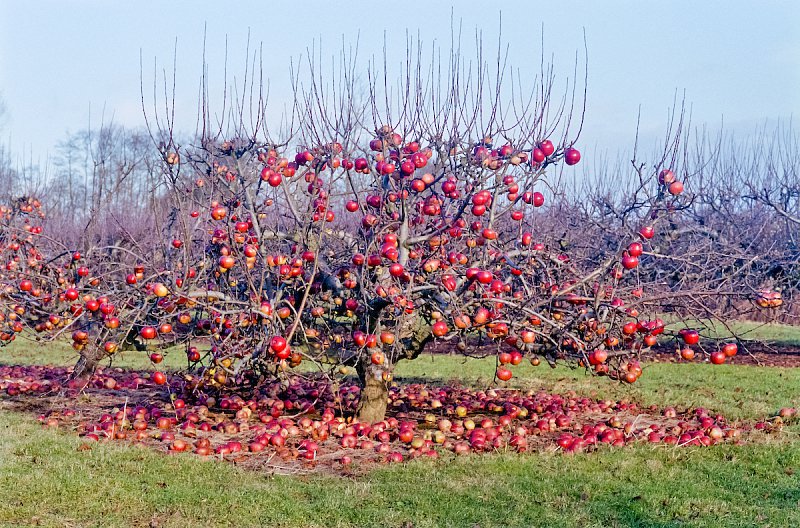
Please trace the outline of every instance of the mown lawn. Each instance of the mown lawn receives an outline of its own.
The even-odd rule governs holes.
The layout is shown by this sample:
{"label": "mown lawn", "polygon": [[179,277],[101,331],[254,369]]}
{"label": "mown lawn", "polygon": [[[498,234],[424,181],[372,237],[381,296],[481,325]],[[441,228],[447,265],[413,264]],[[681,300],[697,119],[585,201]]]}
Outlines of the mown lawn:
{"label": "mown lawn", "polygon": [[[782,345],[800,346],[800,327],[786,324],[768,323],[749,321],[734,321],[727,323],[727,326],[712,320],[690,320],[668,324],[668,328],[675,330],[688,327],[703,328],[702,335],[709,337],[713,337],[725,339],[735,335],[739,339],[774,343]],[[665,318],[669,321],[669,317]]]}
{"label": "mown lawn", "polygon": [[[233,465],[184,455],[170,456],[140,448],[97,443],[83,450],[81,439],[67,433],[42,429],[32,417],[0,410],[0,525],[9,526],[379,526],[383,527],[494,526],[676,527],[691,526],[800,526],[800,428],[794,425],[762,442],[740,446],[724,445],[707,448],[686,448],[638,446],[606,450],[569,457],[557,454],[467,456],[381,467],[356,478],[316,475],[276,476],[242,470]],[[633,387],[586,376],[580,370],[524,365],[515,367],[514,384],[618,399],[627,398],[648,405],[705,406],[734,419],[760,420],[784,406],[800,406],[800,370],[747,366],[661,363],[648,365],[644,375]],[[436,383],[458,380],[477,387],[488,386],[494,366],[493,361],[430,355],[398,366],[398,377],[405,381],[419,378]],[[1,363],[70,363],[75,355],[66,347],[36,348],[19,344],[0,352]],[[116,365],[137,368],[150,366],[144,353],[129,353]]]}

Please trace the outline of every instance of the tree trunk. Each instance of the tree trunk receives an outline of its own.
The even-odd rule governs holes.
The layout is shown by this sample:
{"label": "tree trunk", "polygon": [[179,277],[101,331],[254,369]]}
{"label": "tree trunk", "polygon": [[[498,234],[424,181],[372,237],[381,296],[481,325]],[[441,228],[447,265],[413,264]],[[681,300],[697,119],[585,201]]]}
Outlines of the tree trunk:
{"label": "tree trunk", "polygon": [[[356,366],[362,390],[357,411],[358,420],[365,423],[375,423],[385,419],[389,396],[389,382],[384,378],[384,374],[392,372],[392,366],[387,357],[382,365],[376,365],[371,362],[370,350],[360,358]],[[415,359],[423,350],[426,345],[433,337],[430,324],[421,317],[414,317],[407,320],[400,331],[403,354],[397,359]],[[371,308],[375,311],[370,322],[369,331],[377,333],[374,323],[380,310],[385,306],[385,300],[379,298]]]}
{"label": "tree trunk", "polygon": [[357,413],[358,421],[372,424],[380,421],[385,418],[389,395],[388,386],[388,382],[383,379],[383,373],[387,371],[387,365],[373,365],[368,355],[360,360],[357,366],[357,370],[361,386],[361,393]]}
{"label": "tree trunk", "polygon": [[80,356],[73,369],[70,380],[84,387],[88,382],[98,366],[100,361],[104,355],[102,350],[98,348],[87,349],[81,351]]}

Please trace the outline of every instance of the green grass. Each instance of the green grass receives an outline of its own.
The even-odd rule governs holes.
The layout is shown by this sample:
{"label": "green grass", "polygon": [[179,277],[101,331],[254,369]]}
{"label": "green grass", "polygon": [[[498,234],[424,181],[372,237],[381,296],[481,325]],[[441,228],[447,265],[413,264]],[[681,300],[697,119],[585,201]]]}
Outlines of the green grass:
{"label": "green grass", "polygon": [[[93,444],[90,450],[79,450],[82,440],[69,433],[42,429],[31,417],[0,410],[0,526],[204,526],[399,526],[429,527],[450,526],[584,526],[589,527],[800,526],[800,431],[795,425],[767,442],[739,446],[725,445],[708,448],[673,448],[641,445],[569,457],[544,453],[525,456],[500,454],[425,461],[379,468],[355,479],[322,475],[272,476],[189,455],[171,456],[125,445]],[[514,368],[513,386],[542,388],[617,399],[627,398],[645,405],[704,406],[734,419],[760,419],[785,406],[800,406],[800,369],[698,364],[648,364],[642,377],[635,385],[622,385],[566,368],[533,367],[525,363]],[[395,373],[400,381],[422,379],[435,383],[457,380],[480,388],[489,385],[494,369],[493,359],[471,360],[446,356],[424,356],[413,362],[400,362]],[[65,345],[34,346],[16,343],[0,352],[0,362],[71,364],[76,354]],[[146,353],[128,352],[114,364],[138,369],[151,367]],[[172,354],[167,361],[170,367],[181,366],[182,354]]]}
{"label": "green grass", "polygon": [[800,521],[800,485],[794,472],[800,470],[800,445],[781,442],[766,446],[720,446],[704,449],[658,448],[640,446],[569,457],[548,454],[472,456],[453,460],[421,461],[378,469],[356,479],[327,476],[274,476],[241,470],[230,464],[199,460],[191,455],[167,456],[144,449],[95,443],[90,450],[79,450],[80,439],[39,428],[29,419],[0,411],[0,522],[8,526],[148,526],[152,520],[156,526],[400,526],[409,521],[414,527],[467,526],[653,526],[797,526]]}
{"label": "green grass", "polygon": [[[697,329],[704,328],[703,336],[725,339],[735,336],[743,340],[760,341],[787,346],[800,346],[800,326],[775,323],[765,323],[750,321],[732,321],[725,325],[713,320],[688,320],[686,321],[668,323],[667,328],[675,330],[688,327]],[[667,322],[671,319],[666,317]]]}
{"label": "green grass", "polygon": [[[768,341],[777,344],[800,346],[800,326],[796,326],[781,324],[768,324],[753,322],[739,322],[735,325],[731,325],[731,328],[744,339],[759,340]],[[719,329],[720,336],[731,335],[724,329]]]}

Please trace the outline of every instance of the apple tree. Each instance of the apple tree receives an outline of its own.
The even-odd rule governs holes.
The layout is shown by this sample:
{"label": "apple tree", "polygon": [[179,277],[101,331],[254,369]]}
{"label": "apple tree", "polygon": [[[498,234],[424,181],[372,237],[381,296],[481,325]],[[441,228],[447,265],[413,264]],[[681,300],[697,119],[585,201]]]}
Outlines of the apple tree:
{"label": "apple tree", "polygon": [[[383,420],[394,368],[398,361],[414,359],[433,342],[469,356],[477,345],[496,351],[498,381],[509,381],[518,362],[568,362],[615,379],[633,383],[643,371],[635,357],[665,330],[664,322],[639,310],[645,287],[638,276],[640,260],[657,232],[655,226],[682,207],[682,184],[673,165],[679,141],[671,140],[662,158],[638,169],[644,192],[627,206],[635,222],[616,241],[576,255],[551,236],[542,222],[560,178],[580,178],[583,101],[570,83],[559,98],[552,70],[544,69],[524,94],[510,89],[519,81],[506,66],[466,65],[455,52],[444,62],[408,59],[395,87],[383,72],[368,68],[366,89],[359,84],[356,63],[345,61],[327,84],[310,62],[309,88],[296,79],[293,109],[278,131],[271,129],[258,83],[246,82],[251,91],[220,113],[227,121],[213,123],[204,97],[197,136],[182,144],[174,138],[170,117],[153,120],[151,131],[158,154],[150,232],[144,240],[99,240],[79,250],[42,227],[45,217],[38,199],[25,197],[1,209],[0,250],[2,257],[2,342],[21,334],[53,339],[68,335],[80,358],[73,375],[78,383],[103,359],[126,347],[149,351],[154,362],[178,346],[186,355],[185,391],[192,393],[255,391],[273,379],[315,373],[333,379],[354,368],[362,386],[355,411],[362,422]],[[165,383],[163,373],[153,374],[154,383]]]}

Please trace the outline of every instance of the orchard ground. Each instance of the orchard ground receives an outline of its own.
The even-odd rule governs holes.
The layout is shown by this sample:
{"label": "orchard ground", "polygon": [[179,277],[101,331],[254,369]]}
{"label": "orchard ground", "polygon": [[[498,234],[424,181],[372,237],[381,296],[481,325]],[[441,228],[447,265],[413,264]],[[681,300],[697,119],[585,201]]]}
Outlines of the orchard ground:
{"label": "orchard ground", "polygon": [[[44,428],[19,400],[3,395],[0,402],[0,523],[11,526],[258,526],[560,526],[800,526],[800,427],[795,420],[770,433],[749,436],[743,446],[727,443],[706,447],[680,447],[641,443],[568,456],[551,448],[531,454],[497,453],[379,465],[335,473],[298,469],[285,476],[270,470],[256,470],[242,459],[229,464],[188,454],[170,455],[124,442],[87,442],[65,427]],[[792,365],[798,355],[800,329],[785,326],[739,325],[738,330],[752,330],[750,336],[772,342],[754,352],[755,360],[740,352],[731,365],[672,362],[666,344],[652,361],[644,362],[644,375],[632,386],[584,375],[583,370],[516,365],[510,387],[635,402],[641,407],[706,408],[733,421],[757,422],[775,415],[779,408],[800,406],[800,369],[756,365]],[[398,364],[396,373],[399,383],[460,384],[480,390],[491,386],[495,365],[493,358],[475,359],[432,354]],[[71,364],[76,357],[69,347],[58,345],[37,346],[19,342],[1,351],[0,365]],[[128,369],[152,369],[145,353],[126,352],[114,365]],[[171,354],[160,367],[180,368],[183,354]]]}

